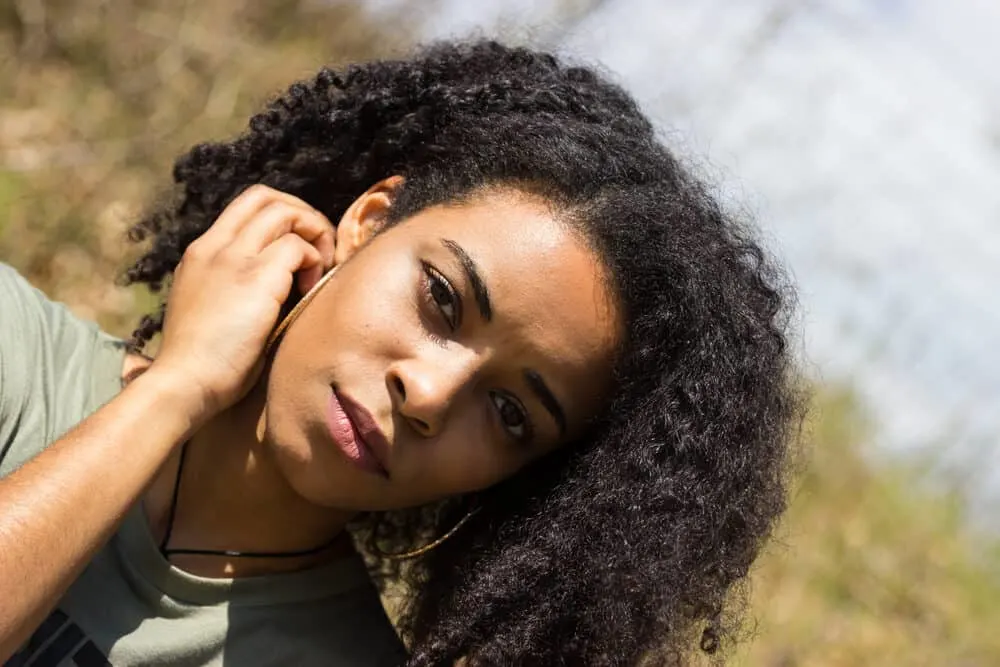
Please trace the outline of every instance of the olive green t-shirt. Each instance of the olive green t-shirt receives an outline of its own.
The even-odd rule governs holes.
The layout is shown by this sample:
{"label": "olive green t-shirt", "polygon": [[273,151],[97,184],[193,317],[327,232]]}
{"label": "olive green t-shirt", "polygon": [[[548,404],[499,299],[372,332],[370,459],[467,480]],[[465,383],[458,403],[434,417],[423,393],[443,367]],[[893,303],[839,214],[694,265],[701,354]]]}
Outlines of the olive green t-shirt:
{"label": "olive green t-shirt", "polygon": [[[399,665],[406,659],[402,646],[385,614],[376,591],[359,557],[342,559],[312,570],[288,574],[234,579],[209,579],[192,576],[172,566],[161,556],[139,505],[135,506],[107,545],[99,552],[25,646],[5,665],[43,667],[114,665],[352,666]],[[118,393],[125,351],[122,343],[43,296],[8,266],[0,263],[0,477],[8,475]],[[115,475],[113,465],[105,473]]]}

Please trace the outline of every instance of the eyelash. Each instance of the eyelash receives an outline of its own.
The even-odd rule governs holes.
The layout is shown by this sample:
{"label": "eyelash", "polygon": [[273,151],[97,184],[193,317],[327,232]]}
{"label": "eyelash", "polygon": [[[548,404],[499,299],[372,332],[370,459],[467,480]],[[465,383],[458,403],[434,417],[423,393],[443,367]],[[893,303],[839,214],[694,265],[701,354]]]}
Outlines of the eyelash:
{"label": "eyelash", "polygon": [[[428,263],[423,262],[424,278],[422,284],[425,298],[429,304],[436,308],[451,332],[456,331],[461,325],[462,303],[457,291],[445,277],[436,269]],[[434,287],[443,287],[451,301],[451,304],[443,304],[434,294]],[[451,307],[455,310],[450,318],[445,311],[446,305]]]}
{"label": "eyelash", "polygon": [[[421,262],[424,274],[422,285],[423,296],[428,305],[435,308],[444,321],[450,332],[454,333],[461,326],[462,302],[457,291],[442,273],[427,262]],[[533,427],[529,413],[517,398],[505,392],[491,391],[489,396],[501,427],[512,439],[521,444],[529,443],[533,435]],[[517,426],[524,431],[519,434],[513,433],[508,425],[504,423],[503,410],[497,399],[501,399],[507,404],[515,405],[522,423]],[[441,286],[450,298],[450,304],[444,304],[434,295],[435,287]],[[430,334],[438,344],[446,341],[430,328]],[[455,310],[450,318],[445,311],[447,305]]]}

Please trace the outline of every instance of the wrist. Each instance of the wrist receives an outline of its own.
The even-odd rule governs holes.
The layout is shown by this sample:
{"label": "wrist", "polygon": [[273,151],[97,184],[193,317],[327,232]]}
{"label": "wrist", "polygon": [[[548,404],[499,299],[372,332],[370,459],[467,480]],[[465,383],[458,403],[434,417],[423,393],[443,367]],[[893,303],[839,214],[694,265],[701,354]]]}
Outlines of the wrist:
{"label": "wrist", "polygon": [[216,403],[209,392],[188,374],[180,370],[158,364],[154,362],[147,370],[132,383],[136,389],[151,393],[151,398],[158,407],[166,407],[181,420],[181,426],[189,436],[217,412]]}

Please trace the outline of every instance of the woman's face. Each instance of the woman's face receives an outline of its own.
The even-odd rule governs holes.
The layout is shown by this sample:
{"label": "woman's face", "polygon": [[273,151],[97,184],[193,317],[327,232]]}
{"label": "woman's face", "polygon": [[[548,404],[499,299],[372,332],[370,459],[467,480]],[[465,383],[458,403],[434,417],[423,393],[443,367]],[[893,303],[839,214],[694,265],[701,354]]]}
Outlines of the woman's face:
{"label": "woman's face", "polygon": [[353,205],[338,227],[338,270],[287,332],[276,354],[268,381],[264,425],[265,441],[292,488],[314,503],[349,510],[401,509],[488,487],[577,436],[607,398],[619,324],[614,304],[607,294],[601,262],[573,230],[555,220],[541,201],[510,191],[490,191],[460,204],[432,207],[369,239],[391,202],[391,187],[376,186]]}

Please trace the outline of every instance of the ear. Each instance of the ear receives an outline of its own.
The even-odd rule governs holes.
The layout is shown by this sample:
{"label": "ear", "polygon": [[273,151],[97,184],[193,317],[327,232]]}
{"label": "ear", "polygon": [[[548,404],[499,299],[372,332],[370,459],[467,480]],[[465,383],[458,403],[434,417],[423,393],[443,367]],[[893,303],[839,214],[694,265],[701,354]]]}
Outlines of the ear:
{"label": "ear", "polygon": [[341,265],[372,238],[383,225],[398,189],[404,181],[403,176],[392,176],[377,183],[355,200],[343,215],[336,229],[336,246],[334,254],[334,266]]}

